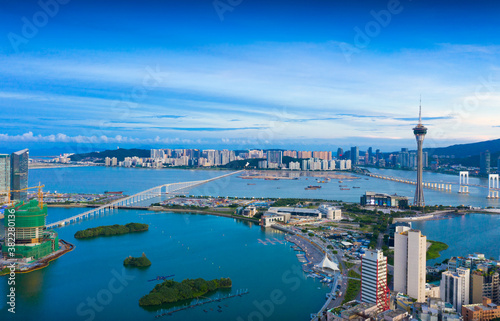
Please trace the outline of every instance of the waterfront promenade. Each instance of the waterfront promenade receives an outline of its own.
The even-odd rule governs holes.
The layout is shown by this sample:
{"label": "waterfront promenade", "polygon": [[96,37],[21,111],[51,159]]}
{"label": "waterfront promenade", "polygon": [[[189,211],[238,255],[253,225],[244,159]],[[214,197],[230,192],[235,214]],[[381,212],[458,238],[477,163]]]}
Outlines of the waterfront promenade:
{"label": "waterfront promenade", "polygon": [[227,174],[204,180],[184,182],[172,183],[160,185],[135,194],[115,201],[77,215],[46,225],[47,229],[58,227],[77,222],[84,219],[110,211],[121,206],[129,206],[135,203],[140,202],[166,194],[168,194],[195,187],[209,182],[243,172],[243,170],[237,171]]}
{"label": "waterfront promenade", "polygon": [[[332,285],[330,293],[327,296],[327,300],[320,310],[316,313],[312,319],[314,321],[326,320],[323,315],[327,310],[340,305],[345,295],[347,287],[347,275],[346,268],[342,259],[343,253],[342,249],[334,248],[337,252],[337,254],[333,254],[333,249],[328,249],[326,246],[330,242],[326,242],[321,238],[316,236],[310,237],[306,234],[302,233],[299,229],[286,227],[282,225],[276,224],[271,226],[274,228],[292,234],[286,239],[291,242],[292,242],[301,248],[306,254],[307,259],[310,263],[305,266],[305,268],[312,268],[314,264],[320,262],[326,254],[331,261],[337,264],[341,270],[345,272],[343,277],[341,272],[336,272],[336,282]],[[336,298],[335,294],[338,282],[340,282],[341,287],[339,291],[343,294]]]}

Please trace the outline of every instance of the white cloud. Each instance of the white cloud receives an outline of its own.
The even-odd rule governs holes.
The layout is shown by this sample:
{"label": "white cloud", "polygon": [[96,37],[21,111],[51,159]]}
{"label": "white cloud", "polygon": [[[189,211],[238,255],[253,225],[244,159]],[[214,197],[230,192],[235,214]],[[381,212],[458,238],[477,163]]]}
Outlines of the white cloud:
{"label": "white cloud", "polygon": [[[188,143],[193,143],[194,141],[189,139],[169,138],[162,138],[158,137],[152,138],[143,138],[129,137],[118,135],[114,137],[100,136],[85,136],[81,135],[73,136],[69,136],[60,133],[53,135],[53,134],[44,136],[40,134],[34,135],[31,131],[23,134],[18,135],[0,134],[0,142],[17,143],[70,143],[93,144],[120,143],[127,143],[127,142],[139,144],[162,143],[168,144],[181,142]],[[199,139],[198,142],[202,142]]]}
{"label": "white cloud", "polygon": [[[173,133],[166,128],[216,128],[233,127],[229,120],[237,118],[241,127],[264,127],[268,129],[259,132],[250,130],[235,131],[231,139],[243,141],[248,138],[261,142],[298,137],[332,139],[346,137],[364,137],[367,130],[376,131],[369,137],[412,139],[412,134],[405,122],[393,118],[409,118],[417,114],[419,94],[423,96],[424,116],[433,117],[457,114],[457,108],[468,97],[472,97],[481,80],[498,75],[500,68],[481,58],[486,55],[495,56],[499,49],[494,46],[483,46],[443,44],[432,50],[408,50],[387,54],[365,52],[348,64],[337,47],[330,44],[286,44],[264,43],[245,46],[213,48],[180,54],[174,52],[125,54],[121,53],[96,54],[91,57],[84,54],[76,61],[55,55],[50,58],[24,57],[1,57],[5,62],[0,68],[0,76],[36,82],[41,79],[67,89],[56,92],[9,88],[0,93],[0,98],[31,111],[22,115],[10,107],[8,118],[44,117],[49,116],[60,119],[37,123],[29,129],[48,134],[17,139],[37,139],[48,142],[87,142],[126,143],[146,141],[162,142],[164,135]],[[498,94],[479,100],[480,107],[469,117],[460,117],[461,130],[449,130],[449,125],[457,123],[457,119],[430,122],[429,135],[439,131],[447,133],[446,139],[470,137],[480,135],[495,139],[495,128],[480,126],[483,120],[499,119]],[[143,80],[147,77],[146,66],[159,65],[159,75],[162,80],[151,87],[143,87]],[[386,119],[349,117],[336,120],[334,115],[342,113],[360,115],[386,115]],[[228,133],[205,131],[202,138],[222,139]],[[201,133],[185,131],[179,141],[185,139],[198,140]],[[135,108],[116,108],[116,101],[132,101]],[[153,116],[166,114],[184,116],[180,118],[158,118]],[[140,99],[132,99],[141,88],[147,93]],[[500,88],[496,82],[493,91],[498,92]],[[462,57],[459,52],[467,52],[467,58]],[[62,133],[52,137],[53,131]],[[85,88],[79,94],[77,87]]]}

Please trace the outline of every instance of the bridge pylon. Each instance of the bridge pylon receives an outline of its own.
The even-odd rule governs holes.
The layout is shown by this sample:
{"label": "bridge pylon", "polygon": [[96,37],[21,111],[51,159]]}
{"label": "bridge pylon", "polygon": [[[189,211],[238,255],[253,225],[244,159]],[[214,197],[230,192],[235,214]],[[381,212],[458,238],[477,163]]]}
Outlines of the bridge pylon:
{"label": "bridge pylon", "polygon": [[500,188],[499,179],[499,174],[489,174],[489,193],[487,198],[499,198],[499,193],[498,189]]}
{"label": "bridge pylon", "polygon": [[458,193],[469,194],[469,185],[468,187],[469,181],[469,172],[467,171],[460,171],[460,176],[459,181],[460,187]]}

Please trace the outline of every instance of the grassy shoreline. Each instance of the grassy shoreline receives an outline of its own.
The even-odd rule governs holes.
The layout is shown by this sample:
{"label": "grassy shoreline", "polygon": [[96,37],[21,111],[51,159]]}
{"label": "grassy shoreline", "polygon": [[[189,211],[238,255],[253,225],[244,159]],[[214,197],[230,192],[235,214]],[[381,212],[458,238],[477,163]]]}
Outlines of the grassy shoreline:
{"label": "grassy shoreline", "polygon": [[446,243],[436,241],[428,240],[428,242],[432,244],[431,245],[427,251],[426,258],[426,260],[430,260],[435,259],[441,257],[440,252],[445,250],[449,247]]}

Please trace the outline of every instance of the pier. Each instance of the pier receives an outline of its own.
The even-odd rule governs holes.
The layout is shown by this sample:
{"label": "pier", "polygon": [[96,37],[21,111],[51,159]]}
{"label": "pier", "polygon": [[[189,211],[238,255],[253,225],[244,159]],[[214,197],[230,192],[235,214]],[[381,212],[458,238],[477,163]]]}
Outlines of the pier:
{"label": "pier", "polygon": [[204,180],[186,182],[182,182],[165,184],[151,188],[136,194],[115,201],[77,215],[46,225],[47,230],[56,227],[78,222],[82,220],[112,211],[113,209],[117,209],[123,207],[128,207],[135,203],[161,196],[162,195],[180,191],[207,183],[219,179],[243,172],[242,170]]}
{"label": "pier", "polygon": [[[211,303],[218,302],[232,298],[239,297],[249,293],[248,289],[240,290],[239,290],[234,294],[232,294],[227,296],[208,299],[204,301],[198,301],[194,304],[189,305],[165,311],[164,313],[161,309],[161,312],[155,316],[155,318],[160,318],[164,316],[169,316],[176,312],[194,308],[200,306]],[[218,312],[222,312],[220,306]]]}

